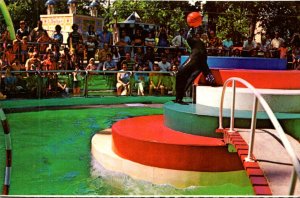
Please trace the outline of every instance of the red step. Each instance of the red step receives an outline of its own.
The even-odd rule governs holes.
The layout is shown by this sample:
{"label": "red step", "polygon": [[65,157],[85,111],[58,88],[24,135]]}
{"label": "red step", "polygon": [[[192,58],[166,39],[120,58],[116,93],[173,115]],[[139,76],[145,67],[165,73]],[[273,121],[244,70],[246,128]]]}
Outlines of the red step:
{"label": "red step", "polygon": [[222,139],[216,138],[193,135],[179,132],[171,129],[164,126],[164,115],[152,115],[150,116],[144,116],[126,119],[117,122],[112,126],[113,148],[114,152],[124,158],[139,163],[150,166],[172,169],[194,171],[217,172],[221,172],[239,170],[243,170],[243,167],[237,153],[229,153],[226,145]]}

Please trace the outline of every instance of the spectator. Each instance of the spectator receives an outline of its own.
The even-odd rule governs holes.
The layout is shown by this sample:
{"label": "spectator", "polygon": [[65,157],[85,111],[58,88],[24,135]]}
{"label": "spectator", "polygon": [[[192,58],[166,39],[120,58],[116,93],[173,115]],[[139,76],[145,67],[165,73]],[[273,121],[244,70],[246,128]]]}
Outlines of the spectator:
{"label": "spectator", "polygon": [[185,38],[184,37],[184,30],[182,29],[178,32],[180,33],[171,40],[173,41],[171,41],[173,46],[179,48],[181,47],[182,48],[187,46],[187,43]]}
{"label": "spectator", "polygon": [[154,52],[154,48],[148,46],[147,48],[146,46],[146,53],[145,53],[143,62],[146,63],[148,63],[148,65],[150,68],[150,70],[153,70],[153,65],[155,56]]}
{"label": "spectator", "polygon": [[275,32],[275,37],[272,39],[271,44],[271,57],[275,58],[279,58],[280,55],[278,49],[279,51],[279,47],[283,44],[282,43],[285,41],[280,37],[279,32]]}
{"label": "spectator", "polygon": [[103,49],[99,50],[98,53],[98,62],[99,60],[98,70],[103,70],[103,65],[106,60],[107,54],[111,54],[110,49],[107,43],[105,43],[103,47]]}
{"label": "spectator", "polygon": [[100,48],[103,48],[105,43],[106,44],[109,46],[111,46],[113,42],[112,39],[113,41],[112,37],[113,37],[111,32],[107,30],[109,29],[107,28],[109,27],[105,26],[103,27],[103,31],[100,32],[98,36],[100,44]]}
{"label": "spectator", "polygon": [[25,27],[25,21],[20,21],[20,27],[21,28],[17,29],[16,34],[16,38],[20,41],[22,40],[24,36],[28,37],[29,35],[29,33]]}
{"label": "spectator", "polygon": [[158,44],[157,44],[160,48],[158,49],[158,53],[161,54],[163,50],[162,49],[162,48],[169,47],[169,43],[168,38],[169,40],[168,32],[165,26],[161,26],[158,32],[156,37],[158,38]]}
{"label": "spectator", "polygon": [[30,33],[29,38],[30,36],[30,41],[33,42],[37,42],[38,40],[46,30],[43,27],[43,23],[40,19],[37,23],[37,27],[33,29]]}
{"label": "spectator", "polygon": [[219,38],[218,38],[213,30],[212,29],[209,33],[209,39],[208,54],[215,55],[219,54],[218,53],[219,42]]}
{"label": "spectator", "polygon": [[228,56],[232,55],[231,54],[231,52],[233,48],[233,40],[232,42],[231,38],[229,34],[227,34],[226,37],[226,39],[222,41],[223,50],[225,51],[225,55]]}
{"label": "spectator", "polygon": [[203,35],[202,33],[200,39],[202,40],[206,47],[209,47],[210,43],[210,41],[208,37],[207,33],[203,33]]}
{"label": "spectator", "polygon": [[249,38],[245,41],[244,42],[243,47],[242,56],[244,56],[248,57],[253,55],[253,52],[256,48],[256,44],[252,37],[247,37]]}
{"label": "spectator", "polygon": [[[91,71],[95,71],[97,68],[97,67],[95,63],[95,59],[94,58],[90,58],[88,62],[88,65],[86,66],[85,71],[89,71],[89,74],[95,74],[97,73]],[[90,78],[88,79],[91,80]],[[88,76],[90,77],[92,76]]]}
{"label": "spectator", "polygon": [[[142,96],[144,96],[144,93],[145,81],[147,77],[147,74],[141,73],[135,73],[134,76],[135,81],[135,85],[137,88],[137,95]],[[138,71],[143,71],[143,67],[141,66],[139,66],[138,69]]]}
{"label": "spectator", "polygon": [[11,72],[11,67],[7,67],[6,69],[4,81],[5,88],[6,92],[12,92],[16,91],[16,87],[17,79]]}
{"label": "spectator", "polygon": [[136,64],[142,64],[144,59],[144,51],[142,47],[138,47],[137,46],[136,51],[134,55],[134,59]]}
{"label": "spectator", "polygon": [[126,67],[128,71],[134,71],[136,68],[135,69],[136,65],[135,67],[136,63],[135,62],[131,57],[130,53],[127,52],[125,55],[125,60],[122,61],[121,65],[123,65],[123,63],[126,63]]}
{"label": "spectator", "polygon": [[49,36],[47,32],[48,31],[42,31],[44,32],[40,34],[42,35],[38,38],[37,42],[39,46],[39,50],[40,54],[45,54],[46,52],[46,50],[49,46],[49,44],[52,40]]}
{"label": "spectator", "polygon": [[8,30],[4,30],[1,35],[1,42],[3,45],[4,49],[6,49],[7,45],[10,44],[11,44],[11,40],[10,35]]}
{"label": "spectator", "polygon": [[80,95],[81,90],[80,92],[81,83],[80,85],[82,78],[81,73],[79,67],[79,65],[77,64],[75,64],[75,69],[73,73],[72,72],[73,78],[73,95],[76,96],[80,96]]}
{"label": "spectator", "polygon": [[[31,58],[27,59],[26,63],[25,64],[25,70],[28,71],[32,71],[41,70],[41,62],[39,58],[39,55],[37,53],[33,53],[33,56]],[[29,76],[29,73],[27,73],[27,76]]]}
{"label": "spectator", "polygon": [[89,36],[92,37],[93,43],[94,41],[97,45],[98,44],[97,40],[98,40],[96,33],[94,29],[94,26],[93,25],[89,25],[88,28],[88,32],[87,30],[86,36],[89,37]]}
{"label": "spectator", "polygon": [[154,32],[150,31],[149,30],[148,35],[145,39],[145,46],[154,48],[156,43],[155,44],[155,39],[153,35],[153,33]]}
{"label": "spectator", "polygon": [[270,47],[270,40],[268,41],[267,37],[262,37],[260,46],[259,46],[258,50],[263,52],[264,53],[264,57],[269,58],[270,56],[270,51],[269,53]]}
{"label": "spectator", "polygon": [[292,47],[296,47],[299,48],[300,46],[300,34],[298,33],[294,33],[292,39],[291,38],[291,43]]}
{"label": "spectator", "polygon": [[15,56],[14,59],[20,59],[21,49],[20,48],[20,44],[18,40],[16,39],[14,40],[13,41],[13,46],[12,44],[13,48],[13,52]]}
{"label": "spectator", "polygon": [[95,58],[96,47],[97,47],[94,39],[93,36],[89,35],[88,34],[86,45],[85,43],[85,47],[87,54],[87,60],[90,60],[91,58]]}
{"label": "spectator", "polygon": [[63,34],[61,32],[62,27],[60,25],[56,25],[55,28],[55,32],[52,37],[52,39],[55,43],[55,45],[60,47],[63,42]]}
{"label": "spectator", "polygon": [[61,63],[61,68],[64,70],[70,70],[71,68],[71,56],[69,50],[69,48],[65,47],[64,48],[64,49],[61,55],[61,59],[60,57]]}
{"label": "spectator", "polygon": [[28,48],[29,50],[28,45],[28,38],[27,36],[23,36],[22,40],[21,41],[21,62],[24,64],[28,58]]}
{"label": "spectator", "polygon": [[9,66],[12,66],[10,65],[14,62],[15,58],[15,55],[13,51],[13,46],[10,44],[8,44],[4,53],[4,57],[3,59],[5,64]]}
{"label": "spectator", "polygon": [[[131,44],[131,39],[127,34],[125,30],[122,30],[121,33],[120,41],[115,45],[123,46],[126,46]],[[126,53],[131,51],[130,48],[131,47],[124,47],[124,52]]]}
{"label": "spectator", "polygon": [[116,64],[119,69],[120,68],[120,64],[121,56],[117,47],[113,46],[111,47],[112,59]]}
{"label": "spectator", "polygon": [[117,65],[113,59],[112,61],[112,54],[108,53],[106,56],[106,60],[103,65],[103,71],[117,71],[118,67],[117,69]]}
{"label": "spectator", "polygon": [[279,48],[278,51],[279,49],[279,54],[281,59],[287,59],[288,48],[287,47],[285,42],[283,42]]}
{"label": "spectator", "polygon": [[131,72],[126,72],[127,70],[127,65],[124,61],[122,64],[122,69],[117,74],[117,82],[116,86],[117,88],[117,94],[118,96],[123,95],[129,95],[130,93],[130,86]]}
{"label": "spectator", "polygon": [[135,31],[135,33],[132,39],[132,44],[134,47],[134,53],[138,52],[137,51],[137,47],[143,46],[144,44],[144,39],[141,31],[138,27]]}
{"label": "spectator", "polygon": [[53,70],[57,70],[58,66],[56,65],[59,64],[55,61],[54,54],[52,53],[48,53],[45,60],[41,62],[43,68],[41,69],[45,71]]}
{"label": "spectator", "polygon": [[300,47],[295,47],[295,45],[292,49],[292,61],[293,67],[294,69],[298,69],[299,71],[300,67]]}
{"label": "spectator", "polygon": [[158,73],[160,71],[160,67],[158,66],[158,62],[155,61],[153,67],[154,71],[149,74],[149,95],[153,95],[153,92],[156,91],[160,91],[160,94],[163,95],[164,95],[164,87],[162,83],[162,78],[163,78],[162,74]]}
{"label": "spectator", "polygon": [[160,69],[160,71],[169,71],[171,68],[171,63],[166,60],[168,59],[164,56],[162,57],[160,62],[158,62],[158,65]]}
{"label": "spectator", "polygon": [[72,54],[74,53],[77,54],[79,49],[78,48],[80,47],[78,47],[81,42],[81,44],[83,43],[83,39],[81,34],[78,32],[78,28],[79,28],[77,24],[73,24],[72,26],[72,30],[73,30],[69,35],[67,39],[67,43]]}

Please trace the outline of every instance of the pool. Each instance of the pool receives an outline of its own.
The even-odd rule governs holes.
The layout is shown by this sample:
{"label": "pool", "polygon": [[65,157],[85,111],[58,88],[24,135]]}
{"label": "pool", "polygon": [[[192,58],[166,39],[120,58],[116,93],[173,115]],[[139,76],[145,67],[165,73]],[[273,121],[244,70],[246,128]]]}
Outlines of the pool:
{"label": "pool", "polygon": [[[115,122],[125,118],[146,115],[155,115],[164,113],[161,108],[136,107],[125,107],[123,108],[91,108],[79,109],[47,110],[32,112],[11,113],[6,115],[10,124],[13,153],[11,182],[10,189],[10,195],[253,195],[252,187],[245,172],[239,174],[245,174],[245,183],[250,184],[241,186],[230,184],[206,187],[196,186],[182,189],[178,189],[168,185],[155,185],[148,182],[133,180],[128,176],[99,168],[100,165],[95,163],[90,154],[90,141],[93,135],[99,131],[110,127]],[[1,148],[4,154],[5,149],[3,136],[1,136]],[[5,155],[1,155],[0,164],[4,167],[5,161]],[[3,167],[0,171],[0,180],[3,181],[4,173]],[[100,170],[102,174],[93,174]]]}

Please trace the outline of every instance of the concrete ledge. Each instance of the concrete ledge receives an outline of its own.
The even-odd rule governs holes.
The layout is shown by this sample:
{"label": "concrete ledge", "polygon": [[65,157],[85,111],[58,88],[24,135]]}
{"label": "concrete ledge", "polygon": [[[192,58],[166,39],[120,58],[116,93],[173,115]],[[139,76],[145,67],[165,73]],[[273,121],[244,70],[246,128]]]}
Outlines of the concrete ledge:
{"label": "concrete ledge", "polygon": [[[296,113],[300,113],[300,90],[272,89],[257,89],[262,95],[273,111],[273,112]],[[198,104],[215,107],[220,107],[221,97],[223,87],[198,86],[197,85],[196,92],[196,103]],[[236,93],[235,108],[238,110],[252,110],[253,100],[254,95],[252,93],[248,88],[236,88]],[[224,108],[230,109],[232,101],[232,88],[227,86],[225,94],[224,103],[223,102]],[[259,103],[258,111],[265,111]]]}

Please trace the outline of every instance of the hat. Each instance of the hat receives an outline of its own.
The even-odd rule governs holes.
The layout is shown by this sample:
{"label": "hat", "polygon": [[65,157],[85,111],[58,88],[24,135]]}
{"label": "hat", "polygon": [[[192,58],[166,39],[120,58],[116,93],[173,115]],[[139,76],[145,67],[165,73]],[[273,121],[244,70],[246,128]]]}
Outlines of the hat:
{"label": "hat", "polygon": [[158,61],[153,61],[155,62],[153,63],[158,65]]}

